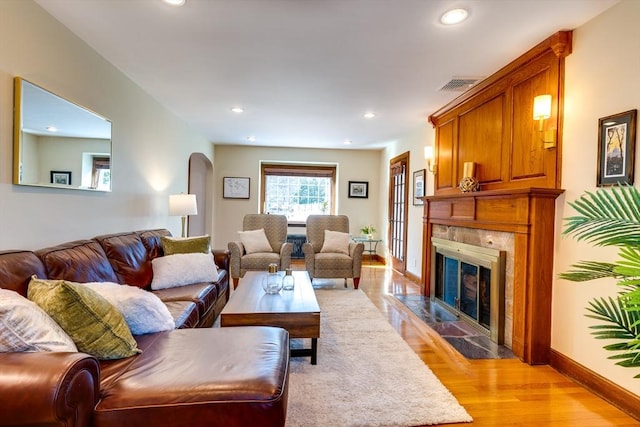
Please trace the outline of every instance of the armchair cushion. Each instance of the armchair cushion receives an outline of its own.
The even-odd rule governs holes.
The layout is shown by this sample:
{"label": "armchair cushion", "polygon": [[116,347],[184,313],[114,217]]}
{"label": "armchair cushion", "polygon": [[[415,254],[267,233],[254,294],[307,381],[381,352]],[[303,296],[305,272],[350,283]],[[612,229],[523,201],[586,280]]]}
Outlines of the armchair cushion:
{"label": "armchair cushion", "polygon": [[63,280],[44,280],[33,277],[28,288],[28,298],[36,303],[58,323],[73,340],[79,351],[87,353],[104,360],[125,358],[139,353],[140,351],[121,313],[105,299],[87,287],[79,283],[70,282]]}
{"label": "armchair cushion", "polygon": [[215,282],[218,277],[218,273],[212,253],[203,253],[176,254],[156,258],[152,261],[153,273],[153,278],[151,284],[151,289],[156,290],[204,282]]}
{"label": "armchair cushion", "polygon": [[36,304],[16,292],[0,288],[0,352],[77,352],[77,348],[73,341],[53,319]]}
{"label": "armchair cushion", "polygon": [[238,232],[240,237],[240,240],[244,247],[247,254],[257,253],[264,252],[274,252],[265,233],[265,230],[262,228],[256,230],[242,231]]}
{"label": "armchair cushion", "polygon": [[206,253],[210,252],[210,236],[205,235],[203,236],[199,236],[184,238],[178,238],[167,236],[162,236],[161,239],[164,255],[168,255],[188,253]]}
{"label": "armchair cushion", "polygon": [[325,230],[324,241],[323,245],[320,251],[322,253],[341,253],[349,256],[349,248],[350,238],[348,233],[341,232],[328,230]]}

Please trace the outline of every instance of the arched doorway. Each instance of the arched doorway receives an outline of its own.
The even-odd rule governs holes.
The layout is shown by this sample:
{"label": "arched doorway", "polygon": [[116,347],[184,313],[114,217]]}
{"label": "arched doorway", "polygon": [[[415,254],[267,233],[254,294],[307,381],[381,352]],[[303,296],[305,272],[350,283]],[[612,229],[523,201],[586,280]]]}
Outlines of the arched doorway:
{"label": "arched doorway", "polygon": [[211,235],[213,227],[212,220],[212,209],[211,202],[213,174],[213,167],[211,162],[203,153],[192,153],[189,159],[189,172],[188,193],[196,195],[198,215],[190,216],[188,224],[188,235],[191,236],[203,235],[207,234]]}

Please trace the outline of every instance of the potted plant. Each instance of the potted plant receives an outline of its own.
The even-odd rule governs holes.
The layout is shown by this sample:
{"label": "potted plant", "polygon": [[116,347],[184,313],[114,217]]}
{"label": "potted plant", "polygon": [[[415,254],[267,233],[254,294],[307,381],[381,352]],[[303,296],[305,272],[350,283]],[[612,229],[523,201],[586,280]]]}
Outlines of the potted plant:
{"label": "potted plant", "polygon": [[376,231],[376,230],[373,226],[369,224],[370,225],[365,225],[361,227],[360,232],[361,230],[362,235],[364,235],[369,239],[373,239],[373,235]]}
{"label": "potted plant", "polygon": [[[573,265],[571,270],[560,275],[561,278],[579,282],[608,277],[616,279],[620,290],[616,298],[595,298],[589,302],[586,315],[602,323],[590,327],[596,339],[613,340],[611,344],[603,345],[604,349],[615,352],[609,359],[617,360],[616,364],[625,367],[640,368],[640,191],[631,185],[616,185],[609,191],[601,189],[593,193],[588,192],[575,201],[568,203],[577,211],[578,215],[566,218],[566,227],[563,234],[572,235],[579,241],[586,241],[598,246],[609,246],[618,247],[620,260],[613,263],[594,261],[581,261]],[[640,378],[640,373],[633,377]]]}

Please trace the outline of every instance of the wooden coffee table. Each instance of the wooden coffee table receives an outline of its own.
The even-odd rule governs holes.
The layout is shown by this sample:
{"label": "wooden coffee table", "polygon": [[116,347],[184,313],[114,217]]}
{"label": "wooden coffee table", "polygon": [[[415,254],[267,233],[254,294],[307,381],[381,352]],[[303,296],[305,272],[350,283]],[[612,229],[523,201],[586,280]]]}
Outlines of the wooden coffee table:
{"label": "wooden coffee table", "polygon": [[262,280],[267,272],[248,272],[240,280],[238,287],[233,292],[229,301],[221,312],[221,327],[238,326],[272,326],[284,328],[288,331],[291,338],[311,338],[311,348],[291,349],[291,357],[310,357],[313,365],[317,364],[317,341],[320,336],[320,309],[307,271],[293,271],[295,282],[294,290],[290,291],[283,290],[279,293],[274,295],[266,294],[262,287]]}

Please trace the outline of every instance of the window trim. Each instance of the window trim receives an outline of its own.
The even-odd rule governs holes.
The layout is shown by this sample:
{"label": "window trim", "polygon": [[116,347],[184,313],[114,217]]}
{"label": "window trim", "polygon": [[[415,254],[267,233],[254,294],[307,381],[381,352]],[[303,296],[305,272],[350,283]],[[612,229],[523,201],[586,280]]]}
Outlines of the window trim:
{"label": "window trim", "polygon": [[[336,187],[337,165],[317,164],[287,163],[265,162],[260,165],[260,182],[259,205],[259,212],[264,213],[265,204],[266,178],[267,175],[276,176],[294,176],[317,177],[327,177],[331,178],[331,205],[330,214],[334,215],[336,211],[337,198]],[[301,227],[307,225],[303,221],[291,221],[287,224],[292,227]]]}

